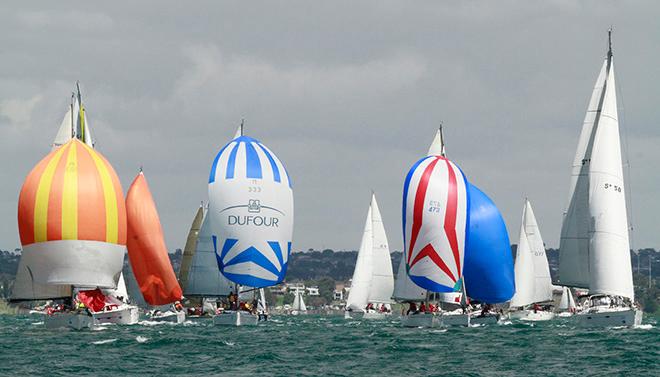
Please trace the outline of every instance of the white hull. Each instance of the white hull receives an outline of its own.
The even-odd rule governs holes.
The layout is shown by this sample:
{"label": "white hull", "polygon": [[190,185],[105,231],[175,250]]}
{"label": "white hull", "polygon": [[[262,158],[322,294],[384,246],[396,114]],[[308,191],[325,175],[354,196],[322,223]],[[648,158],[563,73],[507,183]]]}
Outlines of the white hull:
{"label": "white hull", "polygon": [[133,305],[122,305],[116,309],[100,312],[93,313],[93,316],[95,324],[114,324],[129,325],[136,324],[139,320],[139,311],[137,306]]}
{"label": "white hull", "polygon": [[419,327],[430,328],[439,326],[441,322],[440,320],[440,316],[430,313],[420,313],[416,314],[405,315],[401,317],[401,325],[404,327]]}
{"label": "white hull", "polygon": [[443,326],[469,326],[468,318],[468,314],[458,313],[443,313],[441,316],[441,322]]}
{"label": "white hull", "polygon": [[533,310],[518,310],[509,312],[509,318],[524,321],[548,321],[554,319],[555,315],[554,312],[538,310],[536,312]]}
{"label": "white hull", "polygon": [[90,328],[94,327],[94,319],[90,316],[86,314],[70,313],[56,313],[52,315],[47,315],[44,320],[45,327],[48,329],[69,328],[79,330]]}
{"label": "white hull", "polygon": [[560,318],[569,318],[575,315],[573,313],[566,311],[565,312],[561,312],[557,313],[557,317]]}
{"label": "white hull", "polygon": [[622,326],[631,327],[641,325],[643,314],[642,310],[629,308],[609,308],[607,309],[602,309],[592,312],[584,312],[576,314],[574,318],[578,321],[578,325],[584,327],[618,327]]}
{"label": "white hull", "polygon": [[228,311],[217,315],[213,317],[213,321],[214,325],[237,326],[253,326],[257,325],[258,321],[258,316],[247,312],[233,311]]}
{"label": "white hull", "polygon": [[184,322],[186,318],[185,313],[181,311],[174,312],[172,311],[168,311],[166,312],[157,314],[150,317],[150,321],[163,322],[168,322],[175,323],[179,324]]}

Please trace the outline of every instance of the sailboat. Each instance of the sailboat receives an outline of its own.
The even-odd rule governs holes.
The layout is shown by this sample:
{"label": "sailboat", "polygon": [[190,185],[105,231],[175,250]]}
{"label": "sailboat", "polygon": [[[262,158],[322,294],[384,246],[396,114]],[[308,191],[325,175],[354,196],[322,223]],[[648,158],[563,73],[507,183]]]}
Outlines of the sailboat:
{"label": "sailboat", "polygon": [[617,107],[616,88],[613,66],[613,58],[610,29],[608,33],[608,51],[595,85],[582,128],[574,161],[569,192],[569,205],[563,219],[560,244],[559,278],[562,284],[571,287],[589,288],[589,295],[583,303],[583,310],[576,315],[580,324],[586,326],[633,326],[641,323],[643,314],[635,303],[622,163]]}
{"label": "sailboat", "polygon": [[[105,196],[115,195],[100,207],[102,211],[111,210],[112,219],[118,223],[114,226],[107,217],[105,220],[108,234],[125,234],[125,214],[123,210],[123,194],[113,169],[102,156],[93,150],[94,144],[78,84],[77,93],[72,95],[72,101],[62,122],[52,146],[51,154],[41,161],[67,161],[67,168],[48,164],[48,171],[35,169],[32,173],[38,181],[41,202],[36,203],[38,208],[48,208],[49,216],[57,211],[61,211],[67,214],[69,223],[68,233],[55,236],[48,233],[48,240],[67,237],[66,241],[67,247],[77,247],[77,243],[68,242],[76,238],[80,241],[89,241],[91,236],[89,232],[73,231],[74,227],[98,227],[91,218],[83,218],[84,224],[77,222],[82,213],[100,209],[94,203],[98,195],[88,184],[94,182],[106,191]],[[128,304],[128,296],[121,271],[114,278],[116,283],[111,286],[97,286],[102,289],[95,292],[97,310],[91,310],[91,321],[83,316],[64,314],[49,317],[45,322],[48,327],[56,327],[67,324],[75,328],[87,327],[93,324],[109,323],[132,324],[137,322],[139,315],[137,306]],[[20,262],[13,294],[13,300],[63,299],[69,302],[79,292],[95,286],[80,286],[76,284],[52,284],[52,280],[46,279],[49,283],[41,284],[42,277],[35,277],[30,264],[39,262],[31,261],[30,251]],[[62,232],[63,224],[57,224],[55,217],[39,218],[41,231],[52,221],[55,233]],[[28,196],[26,204],[19,201],[19,214],[21,205],[32,206],[34,198]],[[26,181],[23,189],[30,191],[35,183]],[[66,170],[68,181],[63,182],[60,170]],[[28,222],[33,221],[29,217],[21,219],[19,215],[19,223],[23,220]],[[121,205],[111,202],[121,197]],[[80,140],[79,144],[71,144],[71,140]],[[84,199],[83,194],[90,195],[89,201]],[[50,250],[54,245],[49,243],[46,247]],[[65,158],[63,154],[65,144],[67,152]],[[103,183],[102,187],[97,184],[100,178]],[[68,277],[71,281],[76,281],[76,277]],[[111,239],[115,242],[121,241],[115,237]],[[77,199],[72,201],[72,195]],[[83,294],[86,298],[91,295]],[[62,208],[66,204],[70,207]],[[80,144],[86,147],[81,149]]]}
{"label": "sailboat", "polygon": [[564,286],[562,290],[562,295],[558,307],[558,312],[557,316],[562,317],[570,317],[574,314],[577,309],[572,293],[570,288]]}
{"label": "sailboat", "polygon": [[182,323],[185,319],[185,315],[179,302],[182,298],[182,290],[178,282],[169,258],[158,213],[146,179],[141,170],[129,188],[126,198],[127,222],[127,248],[131,266],[145,301],[151,306],[160,307],[175,304],[173,308],[155,309],[151,314],[152,320]]}
{"label": "sailboat", "polygon": [[[18,206],[19,232],[23,249],[13,296],[15,300],[57,299],[75,300],[84,303],[88,310],[74,310],[55,312],[45,318],[45,325],[50,328],[61,327],[85,328],[101,322],[121,308],[122,302],[107,301],[100,289],[115,289],[122,269],[126,242],[126,217],[122,190],[114,169],[101,154],[77,139],[73,139],[51,152],[33,168],[27,177],[21,190]],[[128,320],[133,320],[131,310],[124,313]]]}
{"label": "sailboat", "polygon": [[208,206],[201,205],[197,212],[190,229],[179,276],[185,299],[199,299],[200,311],[189,311],[189,317],[195,318],[204,315],[215,315],[217,308],[217,302],[219,298],[226,297],[233,291],[233,284],[219,272],[211,232],[210,220],[208,216]]}
{"label": "sailboat", "polygon": [[258,319],[255,308],[240,302],[241,286],[262,288],[279,284],[285,277],[290,250],[293,227],[293,197],[290,178],[282,162],[261,142],[243,134],[241,125],[240,134],[221,149],[213,161],[209,178],[209,209],[207,215],[213,247],[217,260],[217,267],[222,275],[234,284],[233,301],[229,310],[225,310],[214,317],[214,323],[222,325],[255,325]]}
{"label": "sailboat", "polygon": [[295,291],[294,296],[294,300],[291,306],[291,310],[290,314],[293,315],[306,314],[307,310],[307,308],[303,298],[303,289],[300,289],[296,288]]}
{"label": "sailboat", "polygon": [[385,231],[375,195],[372,194],[370,206],[368,211],[362,239],[352,279],[352,283],[347,300],[346,312],[358,312],[363,313],[363,319],[382,319],[391,314],[390,304],[394,286],[393,274],[389,248]]}
{"label": "sailboat", "polygon": [[545,248],[533,210],[529,200],[525,199],[516,258],[514,267],[516,291],[510,302],[510,309],[509,314],[511,318],[532,321],[550,320],[554,317],[554,313],[550,308],[549,304],[553,299],[553,289],[547,257],[545,252]]}
{"label": "sailboat", "polygon": [[[468,225],[468,182],[460,168],[445,157],[443,145],[434,141],[428,155],[419,160],[411,167],[404,182],[402,211],[403,217],[404,250],[405,268],[410,279],[413,283],[429,292],[448,293],[464,290],[463,270],[466,234]],[[413,327],[432,327],[438,324],[438,319],[434,310],[419,310],[402,316],[402,325]],[[441,137],[441,130],[437,134]]]}

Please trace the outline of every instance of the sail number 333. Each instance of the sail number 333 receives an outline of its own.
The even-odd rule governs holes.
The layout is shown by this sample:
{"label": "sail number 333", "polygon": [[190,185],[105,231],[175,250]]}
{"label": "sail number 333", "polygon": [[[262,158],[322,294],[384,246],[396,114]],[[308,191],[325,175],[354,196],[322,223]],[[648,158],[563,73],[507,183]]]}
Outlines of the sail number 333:
{"label": "sail number 333", "polygon": [[613,190],[617,192],[622,192],[622,187],[617,185],[615,185],[608,183],[604,183],[604,188],[609,190]]}

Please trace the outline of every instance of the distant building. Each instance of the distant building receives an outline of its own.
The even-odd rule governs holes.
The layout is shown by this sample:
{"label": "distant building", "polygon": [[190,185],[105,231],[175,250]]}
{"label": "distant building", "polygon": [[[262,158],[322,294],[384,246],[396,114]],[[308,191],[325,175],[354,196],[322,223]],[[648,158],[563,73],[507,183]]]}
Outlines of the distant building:
{"label": "distant building", "polygon": [[319,296],[319,290],[318,286],[314,286],[310,287],[306,287],[307,295],[312,296]]}

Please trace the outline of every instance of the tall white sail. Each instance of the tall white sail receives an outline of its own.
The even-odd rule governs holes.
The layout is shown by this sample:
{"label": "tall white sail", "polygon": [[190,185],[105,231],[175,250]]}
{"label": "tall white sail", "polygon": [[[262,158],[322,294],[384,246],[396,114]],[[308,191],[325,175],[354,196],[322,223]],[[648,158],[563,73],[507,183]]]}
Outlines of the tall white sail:
{"label": "tall white sail", "polygon": [[390,303],[392,294],[394,282],[392,264],[388,242],[380,212],[376,199],[375,194],[373,194],[370,208],[371,212],[372,232],[373,265],[369,293],[369,302],[380,303]]}
{"label": "tall white sail", "polygon": [[631,264],[629,250],[628,228],[616,99],[616,87],[613,70],[612,56],[610,51],[597,81],[587,113],[574,163],[569,207],[562,226],[562,236],[560,244],[560,281],[565,285],[589,288],[591,293],[617,295],[634,299]]}
{"label": "tall white sail", "polygon": [[431,156],[432,155],[445,156],[446,154],[445,145],[443,136],[442,127],[440,127],[437,132],[432,142],[428,151],[427,155]]}
{"label": "tall white sail", "polygon": [[549,267],[544,245],[537,222],[530,203],[527,199],[524,205],[516,260],[514,270],[515,276],[516,292],[510,303],[511,307],[520,307],[534,303],[543,302],[552,300],[552,285]]}
{"label": "tall white sail", "polygon": [[414,283],[409,277],[406,271],[405,255],[402,256],[397,273],[397,276],[394,287],[393,298],[399,301],[421,301],[425,300],[427,291]]}
{"label": "tall white sail", "polygon": [[354,310],[364,310],[368,302],[369,296],[369,292],[373,271],[373,239],[372,216],[372,208],[370,206],[368,211],[360,248],[358,254],[354,272],[351,283],[351,288],[347,300],[347,308]]}
{"label": "tall white sail", "polygon": [[208,220],[207,211],[204,211],[204,217],[201,228],[198,235],[196,250],[193,257],[188,276],[188,282],[184,289],[184,296],[212,297],[227,296],[233,289],[233,285],[223,276],[219,273],[215,251],[211,236],[211,231]]}

